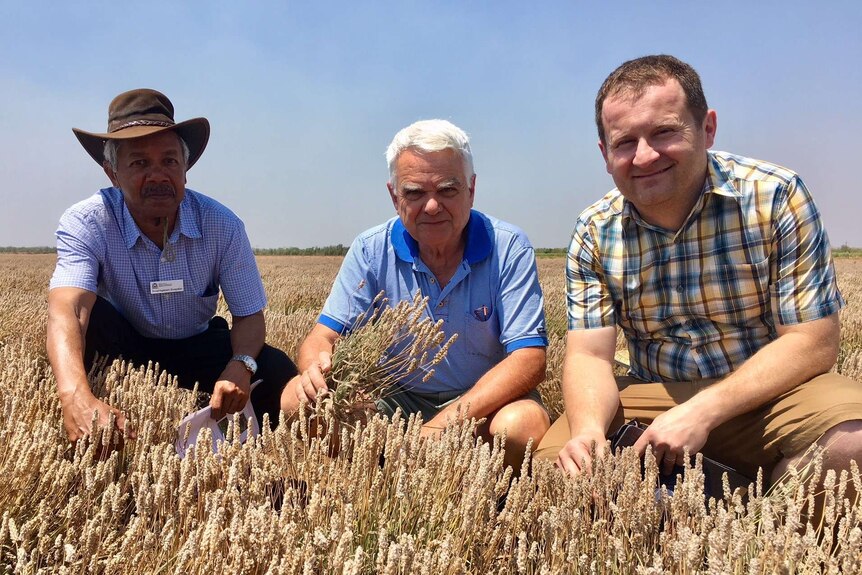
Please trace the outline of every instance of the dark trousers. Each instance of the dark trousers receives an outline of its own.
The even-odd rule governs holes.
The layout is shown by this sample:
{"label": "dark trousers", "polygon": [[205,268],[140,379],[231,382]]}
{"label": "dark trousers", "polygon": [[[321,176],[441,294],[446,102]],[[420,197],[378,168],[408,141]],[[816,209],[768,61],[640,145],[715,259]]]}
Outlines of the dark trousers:
{"label": "dark trousers", "polygon": [[[233,354],[228,323],[223,317],[215,316],[210,320],[208,329],[202,333],[185,339],[159,339],[143,337],[106,299],[98,297],[90,316],[86,339],[86,347],[84,357],[85,367],[89,370],[98,351],[99,357],[121,358],[142,366],[150,361],[158,362],[162,370],[176,376],[181,387],[191,389],[197,381],[201,392],[212,393],[216,382]],[[258,420],[262,423],[263,414],[268,412],[273,429],[279,420],[281,392],[287,381],[297,374],[297,368],[283,351],[265,344],[257,358],[258,370],[251,380],[263,379],[251,395],[252,404]]]}

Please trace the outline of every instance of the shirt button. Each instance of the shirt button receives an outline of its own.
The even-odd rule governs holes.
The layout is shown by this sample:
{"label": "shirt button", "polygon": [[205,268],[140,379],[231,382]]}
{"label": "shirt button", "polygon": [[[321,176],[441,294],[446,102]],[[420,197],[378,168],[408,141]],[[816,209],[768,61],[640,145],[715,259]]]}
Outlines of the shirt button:
{"label": "shirt button", "polygon": [[440,301],[437,306],[438,308],[442,308],[444,306],[444,302],[442,301]]}
{"label": "shirt button", "polygon": [[676,287],[676,291],[679,293],[682,293],[684,290],[684,286],[681,284]]}
{"label": "shirt button", "polygon": [[433,278],[431,278],[430,281],[431,284],[434,284],[435,283],[435,279]]}

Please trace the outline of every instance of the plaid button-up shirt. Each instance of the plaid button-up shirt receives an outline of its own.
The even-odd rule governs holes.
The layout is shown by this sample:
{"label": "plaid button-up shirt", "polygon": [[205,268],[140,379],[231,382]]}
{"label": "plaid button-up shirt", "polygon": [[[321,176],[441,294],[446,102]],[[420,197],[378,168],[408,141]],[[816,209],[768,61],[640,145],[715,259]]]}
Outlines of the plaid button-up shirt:
{"label": "plaid button-up shirt", "polygon": [[778,166],[722,152],[708,152],[708,174],[701,195],[682,227],[674,233],[644,223],[634,207],[615,189],[579,215],[569,248],[567,270],[568,329],[577,330],[619,325],[627,338],[631,365],[630,374],[645,381],[690,381],[727,375],[776,337],[775,322],[785,325],[820,319],[836,312],[845,304],[838,290],[829,242],[819,213],[805,185],[796,174]]}

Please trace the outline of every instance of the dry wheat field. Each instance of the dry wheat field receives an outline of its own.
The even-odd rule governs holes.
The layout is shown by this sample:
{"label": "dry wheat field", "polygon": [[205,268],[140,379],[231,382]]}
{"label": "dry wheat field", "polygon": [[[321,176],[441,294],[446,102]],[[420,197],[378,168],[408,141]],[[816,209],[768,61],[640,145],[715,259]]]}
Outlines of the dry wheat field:
{"label": "dry wheat field", "polygon": [[[504,468],[500,440],[488,445],[475,438],[471,421],[456,424],[435,441],[420,439],[417,421],[389,423],[379,418],[329,436],[311,437],[305,425],[281,426],[241,445],[230,437],[216,455],[207,436],[182,460],[174,449],[177,422],[195,407],[195,398],[153,367],[133,369],[118,362],[92,374],[93,389],[130,415],[139,437],[106,456],[99,446],[116,440],[106,433],[72,447],[65,441],[54,381],[45,353],[46,293],[54,255],[0,255],[0,407],[0,573],[422,573],[636,573],[862,573],[862,505],[854,494],[862,489],[859,469],[838,476],[822,471],[817,461],[769,491],[755,484],[747,497],[726,491],[724,499],[703,499],[703,478],[697,466],[687,472],[672,496],[656,488],[656,462],[648,455],[643,476],[640,463],[630,450],[598,464],[592,475],[569,479],[543,461],[516,471]],[[270,301],[267,313],[268,341],[293,355],[314,321],[340,264],[340,257],[260,257],[259,263]],[[540,389],[550,410],[561,411],[559,384],[565,325],[563,258],[539,260],[551,336],[547,380]],[[862,261],[838,260],[839,282],[849,306],[842,312],[843,336],[838,371],[862,381]],[[807,514],[815,496],[823,498],[825,513],[815,525]]]}

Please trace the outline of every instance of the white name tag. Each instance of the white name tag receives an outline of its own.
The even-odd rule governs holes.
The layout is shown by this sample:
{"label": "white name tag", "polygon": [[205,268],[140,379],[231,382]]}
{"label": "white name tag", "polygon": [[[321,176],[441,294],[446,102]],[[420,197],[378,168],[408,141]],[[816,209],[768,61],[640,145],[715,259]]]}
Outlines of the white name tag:
{"label": "white name tag", "polygon": [[182,278],[177,280],[155,281],[150,283],[151,294],[160,294],[181,292],[184,291],[184,287]]}

